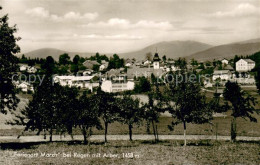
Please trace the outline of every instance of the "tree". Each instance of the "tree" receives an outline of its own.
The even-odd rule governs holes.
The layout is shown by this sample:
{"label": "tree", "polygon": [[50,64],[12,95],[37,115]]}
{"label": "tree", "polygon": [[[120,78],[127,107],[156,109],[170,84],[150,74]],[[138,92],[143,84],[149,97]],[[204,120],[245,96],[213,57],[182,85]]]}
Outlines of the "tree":
{"label": "tree", "polygon": [[84,144],[87,144],[87,139],[91,134],[91,129],[92,127],[96,127],[97,129],[101,129],[102,127],[99,119],[99,115],[98,111],[95,110],[94,105],[95,107],[95,102],[94,97],[88,97],[85,91],[82,96],[81,96],[79,100],[78,109],[76,112],[77,114],[77,118],[76,125],[79,126],[82,132],[84,139]]}
{"label": "tree", "polygon": [[[64,100],[62,99],[64,94],[63,89],[59,84],[54,84],[53,81],[52,76],[54,72],[54,61],[51,57],[47,57],[46,62],[43,66],[46,67],[44,71],[45,75],[44,74],[43,80],[41,84],[35,84],[35,91],[33,95],[33,99],[29,102],[28,106],[23,110],[22,111],[22,115],[24,115],[18,118],[23,121],[20,123],[26,125],[25,130],[25,131],[30,129],[33,130],[38,130],[37,135],[38,134],[42,131],[49,131],[50,135],[50,141],[52,141],[53,130],[58,127],[58,125],[60,118],[61,114],[60,113],[64,107],[62,106]],[[29,121],[25,122],[26,118]]]}
{"label": "tree", "polygon": [[123,67],[124,67],[124,59],[122,58],[121,60],[120,57],[116,54],[114,54],[112,58],[111,56],[108,64],[108,69],[117,69]]}
{"label": "tree", "polygon": [[56,127],[56,132],[60,132],[60,134],[62,134],[66,132],[71,135],[71,136],[73,140],[73,127],[75,127],[77,122],[79,121],[78,116],[79,107],[81,104],[79,101],[78,96],[79,98],[79,92],[78,88],[65,86],[66,87],[61,87],[60,90],[61,93],[59,95],[60,99],[59,100],[59,104],[56,105],[58,110],[57,113],[60,116],[57,118]]}
{"label": "tree", "polygon": [[187,63],[185,58],[177,58],[179,59],[175,61],[175,66],[178,67],[183,70],[186,69],[187,69]]}
{"label": "tree", "polygon": [[149,127],[150,123],[152,124],[153,134],[154,134],[155,142],[157,142],[159,141],[159,137],[157,125],[156,123],[160,122],[159,121],[160,113],[164,111],[158,106],[158,101],[156,104],[156,100],[155,93],[151,92],[149,92],[148,95],[148,103],[144,104],[143,108],[145,109],[144,113],[144,117],[147,121],[147,129],[149,132]]}
{"label": "tree", "polygon": [[103,120],[105,127],[105,133],[104,131],[105,137],[105,142],[107,142],[107,139],[108,125],[113,122],[118,120],[118,107],[116,104],[116,99],[114,96],[114,94],[110,93],[103,92],[100,87],[97,90],[97,94],[93,96],[95,101],[94,102],[93,108],[100,114],[102,120]]}
{"label": "tree", "polygon": [[197,68],[199,69],[203,69],[204,71],[205,67],[203,63],[200,63],[199,67]]}
{"label": "tree", "polygon": [[147,53],[146,52],[145,59],[151,61],[152,61],[152,57],[153,57],[151,52]]}
{"label": "tree", "polygon": [[76,65],[78,65],[80,60],[80,56],[79,55],[75,55],[73,59],[73,63]]}
{"label": "tree", "polygon": [[236,71],[236,62],[240,60],[241,58],[236,55],[235,56],[233,60],[233,67]]}
{"label": "tree", "polygon": [[167,59],[166,55],[165,54],[162,58],[165,63]]}
{"label": "tree", "polygon": [[79,69],[78,65],[73,63],[72,65],[71,63],[70,70],[73,74],[74,73],[75,76],[79,70]]}
{"label": "tree", "polygon": [[197,66],[198,64],[198,63],[193,57],[191,60],[191,65],[193,66]]}
{"label": "tree", "polygon": [[258,89],[258,93],[260,94],[260,66],[258,69],[257,67],[257,72],[255,77],[257,89]]}
{"label": "tree", "polygon": [[66,65],[70,64],[71,60],[70,62],[70,57],[67,53],[63,53],[65,54],[60,55],[59,60],[59,64],[62,65]]}
{"label": "tree", "polygon": [[134,91],[138,93],[140,93],[147,92],[151,90],[151,86],[149,80],[143,76],[139,78],[139,83],[135,85]]}
{"label": "tree", "polygon": [[[20,52],[20,49],[16,42],[21,39],[19,37],[15,37],[14,35],[17,31],[17,30],[16,26],[10,27],[8,21],[8,15],[4,15],[4,16],[0,18],[0,112],[6,114],[8,110],[15,110],[19,101],[19,100],[16,96],[15,87],[13,84],[12,79],[12,75],[15,71],[16,73],[18,59],[13,55]],[[2,9],[0,5],[0,10]]]}
{"label": "tree", "polygon": [[120,115],[120,120],[123,124],[127,124],[129,129],[129,138],[131,142],[132,140],[132,129],[134,124],[135,124],[139,125],[142,119],[143,113],[142,108],[140,108],[140,103],[139,99],[135,98],[137,99],[132,98],[131,95],[127,94],[124,94],[121,99],[120,97],[117,102],[120,110],[119,117]]}
{"label": "tree", "polygon": [[256,118],[252,116],[254,112],[257,112],[254,107],[257,102],[256,99],[247,93],[241,90],[240,86],[235,82],[232,82],[228,81],[225,85],[226,88],[225,89],[223,95],[225,100],[230,102],[232,106],[230,107],[232,111],[231,117],[232,115],[231,126],[231,140],[234,141],[236,140],[236,133],[237,135],[236,128],[236,119],[239,117],[241,117],[245,119],[247,118],[252,122],[257,122],[257,120]]}
{"label": "tree", "polygon": [[185,73],[182,71],[175,73],[178,74],[174,76],[177,80],[169,84],[169,85],[166,89],[166,93],[167,93],[165,102],[168,107],[168,110],[172,115],[174,121],[170,124],[168,129],[173,130],[174,126],[180,123],[184,124],[183,125],[184,131],[184,146],[186,146],[186,131],[187,123],[191,123],[200,124],[209,122],[212,118],[212,113],[214,112],[210,109],[208,107],[205,96],[201,94],[200,87],[200,85],[197,79],[193,79],[193,80],[190,79],[191,73]]}

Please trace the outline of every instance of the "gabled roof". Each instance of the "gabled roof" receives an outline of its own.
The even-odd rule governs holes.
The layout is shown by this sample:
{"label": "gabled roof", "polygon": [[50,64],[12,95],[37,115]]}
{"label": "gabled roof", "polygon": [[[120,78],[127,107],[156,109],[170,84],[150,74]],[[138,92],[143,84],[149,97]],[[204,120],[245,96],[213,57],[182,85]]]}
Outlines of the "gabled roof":
{"label": "gabled roof", "polygon": [[254,61],[250,59],[241,59],[249,63],[254,63]]}
{"label": "gabled roof", "polygon": [[234,68],[230,65],[229,64],[225,66],[224,69],[225,70],[234,70]]}
{"label": "gabled roof", "polygon": [[217,75],[222,74],[227,74],[231,72],[228,70],[215,70],[213,74]]}

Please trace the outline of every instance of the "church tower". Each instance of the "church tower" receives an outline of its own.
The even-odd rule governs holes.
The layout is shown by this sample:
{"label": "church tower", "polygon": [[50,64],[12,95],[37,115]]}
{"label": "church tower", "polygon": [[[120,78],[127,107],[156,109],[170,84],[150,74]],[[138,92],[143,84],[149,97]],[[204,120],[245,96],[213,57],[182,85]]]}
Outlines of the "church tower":
{"label": "church tower", "polygon": [[158,53],[156,52],[153,59],[153,65],[154,69],[159,69],[160,67],[160,59]]}

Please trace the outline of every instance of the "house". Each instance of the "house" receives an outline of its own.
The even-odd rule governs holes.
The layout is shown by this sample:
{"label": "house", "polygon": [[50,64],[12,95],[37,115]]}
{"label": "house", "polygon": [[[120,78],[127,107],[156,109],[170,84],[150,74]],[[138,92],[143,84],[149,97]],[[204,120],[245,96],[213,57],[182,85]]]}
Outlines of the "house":
{"label": "house", "polygon": [[83,76],[91,75],[94,71],[91,69],[85,69],[87,70],[83,71],[82,75],[83,73]]}
{"label": "house", "polygon": [[70,86],[71,85],[71,81],[73,77],[76,77],[74,76],[55,76],[54,78],[54,82],[57,83],[58,83],[62,86]]}
{"label": "house", "polygon": [[58,83],[62,86],[76,87],[88,89],[92,91],[93,89],[93,87],[97,87],[98,85],[98,83],[92,82],[92,80],[94,76],[55,76],[54,78],[54,82],[57,83]]}
{"label": "house", "polygon": [[137,66],[141,66],[143,63],[140,59],[138,62],[137,60],[134,64]]}
{"label": "house", "polygon": [[212,80],[214,81],[219,78],[222,80],[226,80],[226,81],[231,79],[232,77],[232,73],[228,70],[215,70],[213,74]]}
{"label": "house", "polygon": [[128,67],[132,66],[133,65],[133,61],[131,59],[127,59],[125,62],[125,66]]}
{"label": "house", "polygon": [[249,59],[240,59],[240,60],[236,62],[236,71],[239,72],[247,72],[252,70],[255,66],[255,62],[253,60]]}
{"label": "house", "polygon": [[153,65],[154,69],[160,69],[160,59],[158,53],[155,53],[153,60]]}
{"label": "house", "polygon": [[103,70],[107,69],[108,65],[108,61],[107,63],[101,64],[99,67],[99,71],[103,71]]}
{"label": "house", "polygon": [[229,64],[223,66],[223,70],[227,70],[234,71],[234,68]]}
{"label": "house", "polygon": [[30,84],[26,82],[24,82],[20,83],[17,87],[17,88],[22,90],[24,92],[28,92],[28,89],[32,89],[30,88]]}
{"label": "house", "polygon": [[32,67],[28,67],[27,70],[28,73],[36,73],[37,71],[37,69],[35,67],[31,66]]}
{"label": "house", "polygon": [[224,59],[221,60],[222,65],[228,65],[229,63],[229,61],[228,60],[224,58]]}
{"label": "house", "polygon": [[71,87],[75,87],[86,88],[92,91],[93,91],[93,83],[91,83],[91,81],[94,76],[74,76],[76,77],[72,77],[70,84]]}
{"label": "house", "polygon": [[146,59],[143,63],[144,66],[147,66],[151,64],[152,62],[150,60]]}
{"label": "house", "polygon": [[123,91],[132,90],[134,89],[135,83],[133,81],[121,82],[113,81],[109,80],[105,80],[107,81],[102,82],[101,89],[105,92],[110,92],[108,93],[115,92],[119,92]]}
{"label": "house", "polygon": [[205,88],[209,88],[213,87],[213,85],[209,80],[205,80],[204,82],[204,86]]}
{"label": "house", "polygon": [[26,71],[28,66],[26,65],[20,65],[19,70],[22,71]]}
{"label": "house", "polygon": [[172,71],[176,71],[178,68],[173,64],[168,64],[166,70],[166,72]]}
{"label": "house", "polygon": [[88,60],[87,60],[82,64],[88,69],[93,69],[95,65],[98,66],[102,65],[96,61]]}
{"label": "house", "polygon": [[144,77],[149,78],[151,77],[151,74],[154,74],[155,77],[159,77],[160,78],[164,75],[165,71],[162,69],[147,68],[137,67],[134,67],[127,69],[127,78],[128,80],[144,76]]}

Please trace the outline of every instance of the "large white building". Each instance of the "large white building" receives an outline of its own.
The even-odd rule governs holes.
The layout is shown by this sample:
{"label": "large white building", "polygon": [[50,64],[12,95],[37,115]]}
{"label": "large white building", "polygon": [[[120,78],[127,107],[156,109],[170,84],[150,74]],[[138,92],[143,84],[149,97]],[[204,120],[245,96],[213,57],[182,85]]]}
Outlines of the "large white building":
{"label": "large white building", "polygon": [[105,80],[107,81],[103,81],[101,87],[101,89],[105,92],[110,92],[108,93],[115,92],[119,92],[123,91],[132,90],[134,89],[135,83],[131,81],[123,82],[124,81],[120,82],[114,82],[110,80]]}
{"label": "large white building", "polygon": [[253,60],[249,59],[240,59],[240,60],[236,62],[236,71],[239,72],[247,72],[252,70],[255,66],[255,62]]}
{"label": "large white building", "polygon": [[93,87],[97,87],[99,84],[100,83],[91,82],[91,81],[94,76],[57,76],[53,78],[55,79],[53,80],[57,83],[58,83],[62,86],[77,87],[84,88],[88,89],[92,91],[93,89]]}

